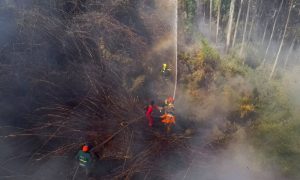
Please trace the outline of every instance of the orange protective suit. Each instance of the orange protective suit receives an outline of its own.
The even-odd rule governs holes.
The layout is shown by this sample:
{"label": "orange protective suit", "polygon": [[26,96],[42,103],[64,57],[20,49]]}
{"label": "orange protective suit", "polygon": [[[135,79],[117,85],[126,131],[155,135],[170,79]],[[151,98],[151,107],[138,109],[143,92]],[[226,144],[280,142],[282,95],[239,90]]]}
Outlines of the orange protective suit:
{"label": "orange protective suit", "polygon": [[161,116],[162,120],[161,120],[164,124],[168,125],[166,124],[175,124],[176,120],[175,116],[174,116],[171,114],[167,113]]}

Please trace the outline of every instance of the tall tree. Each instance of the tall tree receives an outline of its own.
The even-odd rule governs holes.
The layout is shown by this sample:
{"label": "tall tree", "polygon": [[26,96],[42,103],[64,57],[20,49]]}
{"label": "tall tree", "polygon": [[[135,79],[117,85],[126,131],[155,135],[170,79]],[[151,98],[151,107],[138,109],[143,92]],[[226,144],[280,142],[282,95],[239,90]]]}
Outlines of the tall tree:
{"label": "tall tree", "polygon": [[218,43],[219,29],[220,20],[221,8],[222,0],[218,0],[217,3],[218,8],[217,12],[218,10],[217,17],[217,21],[216,36],[216,43]]}
{"label": "tall tree", "polygon": [[266,35],[267,30],[269,23],[269,22],[267,19],[265,29],[264,30],[262,39],[261,44],[262,45],[264,45],[264,43]]}
{"label": "tall tree", "polygon": [[243,35],[241,47],[240,52],[240,57],[243,53],[243,52],[245,41],[245,37],[246,35],[248,22],[249,18],[249,14],[250,8],[251,0],[248,0],[248,5],[247,10],[246,21],[245,22]]}
{"label": "tall tree", "polygon": [[254,0],[253,3],[252,7],[253,6],[255,7],[254,10],[253,15],[252,13],[252,18],[250,27],[248,37],[248,41],[250,41],[252,36],[253,28],[255,27],[256,23],[255,23],[258,17],[259,17],[258,12],[259,14],[259,6],[257,6],[258,2],[257,1],[259,0]]}
{"label": "tall tree", "polygon": [[212,16],[213,4],[213,0],[210,0],[210,10],[209,19],[209,23],[210,33],[212,29]]}
{"label": "tall tree", "polygon": [[206,20],[206,13],[205,8],[206,10],[206,5],[204,4],[203,17],[204,23]]}
{"label": "tall tree", "polygon": [[237,33],[239,24],[240,18],[241,13],[243,4],[243,0],[241,0],[240,3],[240,5],[237,19],[235,29],[233,38],[232,47],[235,45]]}
{"label": "tall tree", "polygon": [[249,41],[252,35],[252,32],[254,24],[256,18],[256,14],[255,16],[256,12],[255,10],[255,12],[253,15],[251,22],[251,23],[248,36],[248,41]]}
{"label": "tall tree", "polygon": [[282,8],[282,7],[284,0],[282,0],[278,11],[277,13],[274,21],[272,30],[268,45],[265,53],[264,58],[262,62],[262,65],[266,64],[265,63],[268,52],[273,38],[275,29],[279,15]]}
{"label": "tall tree", "polygon": [[226,45],[226,51],[228,51],[229,50],[231,38],[232,28],[234,14],[235,4],[235,0],[231,0],[230,7],[229,18],[228,23],[227,27],[228,26]]}
{"label": "tall tree", "polygon": [[276,56],[275,62],[274,62],[272,70],[270,74],[270,80],[273,77],[276,67],[278,63],[279,56],[281,52],[283,45],[287,29],[289,22],[291,10],[293,6],[293,0],[291,0],[289,9],[288,16],[286,22],[284,31],[280,45],[279,49]]}
{"label": "tall tree", "polygon": [[290,56],[295,45],[296,37],[297,36],[295,36],[288,51],[285,61],[284,65],[284,69],[286,69],[287,64],[289,60]]}

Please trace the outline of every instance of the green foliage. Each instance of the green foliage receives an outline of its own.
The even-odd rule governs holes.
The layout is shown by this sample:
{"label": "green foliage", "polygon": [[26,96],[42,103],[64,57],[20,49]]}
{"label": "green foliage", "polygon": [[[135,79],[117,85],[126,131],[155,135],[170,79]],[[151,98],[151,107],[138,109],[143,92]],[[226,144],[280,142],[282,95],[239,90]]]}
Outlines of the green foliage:
{"label": "green foliage", "polygon": [[201,48],[191,53],[183,53],[179,54],[179,59],[189,66],[192,67],[193,71],[196,71],[205,68],[209,68],[216,69],[218,65],[220,62],[220,56],[218,52],[213,48],[205,41],[201,41]]}
{"label": "green foliage", "polygon": [[233,76],[240,75],[244,76],[249,70],[249,68],[243,64],[242,60],[233,54],[229,55],[230,56],[225,57],[223,61],[221,61],[221,63],[223,75],[228,75]]}
{"label": "green foliage", "polygon": [[217,14],[219,4],[220,6],[221,4],[220,5],[221,1],[222,0],[213,0],[213,10],[214,14]]}
{"label": "green foliage", "polygon": [[248,45],[247,47],[247,44],[245,48],[244,46],[244,53],[245,53],[244,57],[244,61],[245,65],[246,65],[251,68],[255,69],[259,66],[261,62],[261,58],[259,57],[263,57],[263,56],[256,47]]}
{"label": "green foliage", "polygon": [[259,115],[255,122],[249,130],[249,135],[251,141],[260,151],[264,152],[265,156],[269,162],[271,161],[277,165],[285,176],[294,179],[299,179],[299,173],[298,171],[300,162],[300,140],[299,142],[300,133],[299,129],[300,125],[299,113],[293,110],[293,105],[290,101],[286,90],[282,81],[276,81],[274,80],[267,82],[266,78],[260,72],[255,74],[251,74],[252,78],[256,79],[254,83],[260,88],[259,91],[260,96]]}
{"label": "green foliage", "polygon": [[[295,106],[290,99],[288,91],[284,79],[269,80],[262,69],[257,69],[256,58],[243,60],[233,53],[221,59],[217,51],[213,48],[205,41],[201,41],[201,47],[197,52],[180,54],[179,59],[189,68],[189,73],[186,73],[184,82],[190,94],[196,99],[202,96],[206,88],[211,93],[221,94],[222,100],[220,98],[220,103],[230,105],[233,109],[233,116],[230,116],[235,122],[241,120],[244,122],[249,118],[249,114],[255,114],[255,116],[251,116],[251,123],[246,123],[249,141],[251,145],[255,146],[258,151],[263,154],[262,159],[262,163],[270,164],[270,162],[278,167],[283,175],[291,179],[299,179],[300,159],[300,143],[299,139],[300,135],[300,114],[296,110]],[[237,85],[235,84],[236,77],[241,77]],[[248,54],[254,53],[250,47]],[[244,84],[250,87],[245,87],[243,91]],[[204,97],[208,101],[209,97]],[[207,92],[205,94],[209,96]],[[215,87],[212,89],[208,88]]]}
{"label": "green foliage", "polygon": [[185,19],[185,30],[186,32],[190,32],[192,31],[195,18],[197,5],[196,6],[196,1],[194,0],[183,0],[183,5],[186,16]]}
{"label": "green foliage", "polygon": [[287,176],[296,178],[298,173],[298,179],[299,177],[298,170],[300,166],[300,147],[299,138],[300,134],[299,130],[300,126],[299,119],[290,119],[287,121],[283,121],[282,118],[287,116],[286,112],[278,112],[273,115],[267,115],[252,128],[253,141],[254,145],[265,153],[268,160],[273,161],[280,167],[282,172]]}
{"label": "green foliage", "polygon": [[186,4],[187,16],[191,18],[193,18],[195,16],[196,12],[196,1],[194,0],[186,0],[185,2]]}
{"label": "green foliage", "polygon": [[[214,17],[216,15],[218,10],[218,6],[222,4],[220,4],[221,2],[221,0],[212,0],[212,7],[213,5],[212,10],[213,11],[212,14]],[[204,0],[204,2],[207,6],[208,8],[210,5],[210,0]]]}
{"label": "green foliage", "polygon": [[211,68],[215,68],[218,64],[220,60],[220,56],[216,50],[210,46],[209,45],[206,41],[202,40],[201,45],[202,43],[201,50],[197,53],[196,58],[195,65],[201,67],[208,66],[206,65],[213,67]]}
{"label": "green foliage", "polygon": [[220,56],[216,50],[211,47],[210,47],[208,43],[204,41],[202,41],[200,50],[195,51],[191,53],[187,53],[181,54],[179,56],[180,60],[187,66],[189,70],[189,74],[184,77],[185,81],[188,85],[190,90],[196,90],[202,87],[207,87],[208,83],[209,84],[212,80],[213,82],[214,74],[220,62]]}
{"label": "green foliage", "polygon": [[221,9],[221,14],[223,18],[223,19],[225,22],[228,17],[230,5],[231,0],[222,0]]}
{"label": "green foliage", "polygon": [[248,136],[251,144],[255,146],[260,152],[263,152],[266,164],[267,165],[271,162],[278,166],[282,174],[291,179],[299,179],[299,174],[298,170],[300,166],[300,143],[299,139],[300,135],[300,114],[295,110],[294,105],[290,99],[287,86],[284,79],[270,80],[265,75],[265,71],[256,68],[245,62],[231,54],[221,61],[222,64],[220,69],[228,75],[233,76],[240,75],[254,87],[257,92],[252,94],[253,98],[251,103],[245,103],[248,104],[254,104],[256,115],[252,125],[248,128]]}

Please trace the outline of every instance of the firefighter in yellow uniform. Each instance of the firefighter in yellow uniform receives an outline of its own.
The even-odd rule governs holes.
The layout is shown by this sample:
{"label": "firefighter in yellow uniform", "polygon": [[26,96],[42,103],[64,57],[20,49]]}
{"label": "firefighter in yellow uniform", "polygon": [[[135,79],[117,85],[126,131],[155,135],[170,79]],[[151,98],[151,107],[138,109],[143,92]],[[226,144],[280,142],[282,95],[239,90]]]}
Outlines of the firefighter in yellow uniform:
{"label": "firefighter in yellow uniform", "polygon": [[171,70],[167,64],[165,63],[164,63],[161,70],[162,75],[164,80],[168,80],[170,75],[171,75]]}

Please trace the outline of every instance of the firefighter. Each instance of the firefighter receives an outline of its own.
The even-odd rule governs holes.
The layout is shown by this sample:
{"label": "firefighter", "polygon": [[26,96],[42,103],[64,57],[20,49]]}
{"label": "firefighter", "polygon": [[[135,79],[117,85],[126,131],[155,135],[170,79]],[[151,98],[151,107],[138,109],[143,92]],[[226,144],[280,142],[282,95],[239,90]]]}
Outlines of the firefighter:
{"label": "firefighter", "polygon": [[150,103],[150,105],[149,105],[144,108],[146,112],[145,115],[146,113],[146,119],[147,117],[149,127],[152,127],[153,126],[153,122],[154,122],[152,114],[154,110],[159,110],[161,112],[163,108],[159,106],[155,105],[155,101],[152,100]]}
{"label": "firefighter", "polygon": [[171,129],[172,124],[173,125],[175,125],[176,121],[176,118],[174,113],[172,112],[168,112],[161,116],[162,120],[160,121],[165,124],[164,125],[166,126],[166,132],[169,133]]}
{"label": "firefighter", "polygon": [[81,148],[83,149],[79,151],[76,156],[76,160],[80,161],[79,162],[79,166],[83,168],[85,168],[86,174],[87,175],[89,175],[92,164],[92,156],[90,152],[89,151],[89,146],[85,145]]}
{"label": "firefighter", "polygon": [[167,97],[169,98],[165,99],[163,106],[165,113],[173,112],[173,114],[175,110],[174,103],[174,99],[171,97]]}
{"label": "firefighter", "polygon": [[162,75],[165,80],[167,80],[169,77],[171,73],[171,69],[169,67],[166,63],[164,63],[161,70]]}
{"label": "firefighter", "polygon": [[146,108],[146,119],[147,117],[149,127],[152,127],[153,125],[153,121],[154,123],[153,118],[152,114],[154,109],[157,109],[157,106],[155,106],[155,102],[153,101],[151,101],[150,106],[149,104]]}

